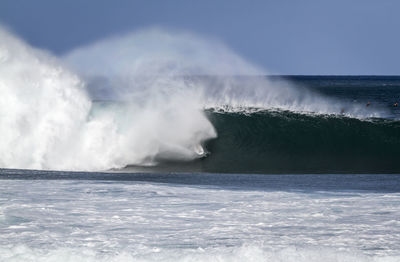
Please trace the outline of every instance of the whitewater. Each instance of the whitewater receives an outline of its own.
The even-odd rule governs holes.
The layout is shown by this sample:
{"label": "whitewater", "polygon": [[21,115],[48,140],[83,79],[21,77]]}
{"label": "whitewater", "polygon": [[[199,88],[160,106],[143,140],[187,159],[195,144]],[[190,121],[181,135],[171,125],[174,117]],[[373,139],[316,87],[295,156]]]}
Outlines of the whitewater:
{"label": "whitewater", "polygon": [[[376,177],[357,176],[356,180],[370,186],[373,190],[332,190],[327,187],[321,190],[302,189],[289,182],[294,177],[289,177],[281,184],[281,189],[277,189],[279,178],[260,175],[252,177],[258,186],[242,186],[251,179],[225,176],[224,179],[242,179],[236,186],[196,185],[169,183],[139,182],[133,178],[129,181],[106,180],[102,181],[76,180],[2,180],[0,184],[0,261],[283,261],[288,262],[333,261],[400,261],[400,220],[400,197],[397,178],[385,176],[382,181],[387,181],[390,190],[384,190],[383,183],[376,183]],[[322,178],[305,176],[298,181],[303,181],[303,186],[312,181],[324,183]],[[339,184],[337,178],[328,180],[332,185]],[[271,185],[263,189],[263,183]],[[352,179],[343,176],[341,180]],[[346,188],[352,188],[352,182]],[[201,174],[196,179],[202,179]],[[284,184],[291,184],[291,188]]]}

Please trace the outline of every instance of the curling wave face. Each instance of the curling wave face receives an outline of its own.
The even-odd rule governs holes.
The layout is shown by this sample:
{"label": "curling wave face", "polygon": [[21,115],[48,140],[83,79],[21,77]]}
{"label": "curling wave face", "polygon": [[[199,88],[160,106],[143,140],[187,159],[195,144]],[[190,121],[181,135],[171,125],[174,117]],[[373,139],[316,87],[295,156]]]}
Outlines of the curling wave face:
{"label": "curling wave face", "polygon": [[164,160],[155,167],[146,167],[130,166],[123,170],[129,172],[177,172],[236,173],[260,173],[264,174],[311,173],[400,173],[399,159],[400,155],[400,122],[396,120],[382,119],[359,119],[336,115],[306,114],[295,113],[290,111],[256,111],[252,113],[234,112],[224,112],[208,109],[207,114],[219,135],[218,139],[207,141],[205,146],[210,153],[208,157],[185,163]]}
{"label": "curling wave face", "polygon": [[381,119],[373,119],[363,120],[336,115],[315,115],[294,113],[289,111],[261,111],[251,114],[209,112],[210,118],[219,133],[220,139],[209,142],[208,149],[213,152],[213,156],[202,161],[202,168],[209,172],[248,173],[400,173],[399,159],[400,155],[400,122],[395,120]]}
{"label": "curling wave face", "polygon": [[261,76],[265,71],[247,62],[217,40],[207,40],[191,34],[167,31],[155,28],[121,36],[113,37],[72,51],[61,58],[62,62],[45,52],[33,48],[4,30],[0,28],[0,88],[2,96],[0,100],[0,130],[2,137],[0,144],[0,167],[11,168],[69,170],[105,170],[122,168],[129,165],[140,166],[153,166],[166,161],[191,161],[206,156],[209,150],[218,157],[219,150],[232,144],[222,145],[213,153],[213,142],[209,142],[209,148],[204,148],[205,143],[221,134],[215,143],[224,143],[236,137],[223,137],[226,133],[215,118],[205,113],[204,108],[230,113],[239,111],[245,115],[254,111],[279,110],[301,113],[344,115],[353,118],[386,117],[387,113],[385,109],[368,110],[356,103],[349,103],[326,97],[304,88],[293,86],[285,80],[274,81]]}

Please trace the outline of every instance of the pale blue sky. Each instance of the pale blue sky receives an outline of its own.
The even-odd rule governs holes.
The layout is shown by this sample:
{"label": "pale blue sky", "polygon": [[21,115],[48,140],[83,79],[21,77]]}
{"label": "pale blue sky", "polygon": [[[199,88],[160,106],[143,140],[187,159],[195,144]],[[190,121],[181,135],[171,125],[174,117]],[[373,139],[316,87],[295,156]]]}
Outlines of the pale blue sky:
{"label": "pale blue sky", "polygon": [[36,1],[26,0],[1,0],[0,5],[0,22],[10,28],[24,39],[33,45],[50,50],[54,53],[61,54],[80,46],[114,34],[132,31],[151,26],[160,26],[189,31],[218,38],[224,42],[243,57],[276,73],[287,74],[400,74],[400,0],[336,0],[329,1],[319,0],[265,1],[237,0],[168,1],[88,0],[40,0]]}

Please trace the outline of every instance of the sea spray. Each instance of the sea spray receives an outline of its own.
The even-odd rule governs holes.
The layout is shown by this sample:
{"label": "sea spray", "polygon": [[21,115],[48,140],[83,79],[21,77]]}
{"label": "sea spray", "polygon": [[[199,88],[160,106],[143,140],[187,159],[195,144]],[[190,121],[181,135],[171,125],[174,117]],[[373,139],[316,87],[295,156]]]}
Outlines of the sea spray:
{"label": "sea spray", "polygon": [[4,29],[0,29],[0,129],[1,136],[0,145],[0,159],[1,167],[30,168],[57,168],[59,161],[63,162],[67,158],[71,156],[69,151],[73,149],[70,142],[80,138],[80,134],[91,106],[91,102],[86,93],[83,82],[74,74],[63,68],[55,58],[44,52],[30,47],[25,43],[8,33]]}
{"label": "sea spray", "polygon": [[202,108],[217,108],[227,111],[245,111],[251,108],[288,110],[298,112],[324,114],[343,114],[347,116],[362,118],[369,117],[380,117],[387,113],[382,109],[372,111],[357,103],[349,103],[327,97],[300,86],[295,86],[291,83],[281,78],[270,79],[266,77],[267,71],[245,60],[228,47],[216,39],[205,38],[200,36],[185,32],[155,28],[151,28],[126,34],[114,36],[76,49],[64,55],[64,60],[88,82],[88,89],[93,99],[139,102],[161,94],[161,101],[185,90],[187,99],[192,100]]}
{"label": "sea spray", "polygon": [[[1,44],[0,85],[1,92],[0,109],[0,130],[2,137],[0,144],[0,167],[15,168],[68,170],[101,170],[124,167],[129,164],[155,164],[159,157],[180,160],[188,160],[202,156],[204,152],[200,146],[204,140],[215,137],[215,131],[197,104],[188,99],[185,88],[168,96],[149,93],[149,97],[140,97],[136,104],[133,101],[125,105],[120,105],[118,110],[111,107],[102,112],[94,114],[92,102],[86,92],[86,85],[77,75],[68,70],[55,58],[43,51],[31,47],[2,28],[0,34]],[[146,85],[147,89],[160,84],[158,80]],[[167,81],[175,87],[183,82]]]}

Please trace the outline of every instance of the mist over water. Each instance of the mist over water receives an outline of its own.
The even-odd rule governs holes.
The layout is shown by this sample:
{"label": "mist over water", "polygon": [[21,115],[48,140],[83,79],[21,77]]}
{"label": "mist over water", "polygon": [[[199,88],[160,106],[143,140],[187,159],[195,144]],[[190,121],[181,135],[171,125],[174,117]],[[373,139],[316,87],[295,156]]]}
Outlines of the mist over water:
{"label": "mist over water", "polygon": [[[247,111],[255,108],[262,109],[277,109],[308,113],[329,114],[343,114],[353,117],[378,117],[384,115],[384,110],[367,111],[364,106],[347,103],[320,95],[305,88],[297,87],[283,79],[276,78],[272,80],[265,77],[269,72],[247,61],[221,42],[215,39],[208,39],[193,34],[155,28],[148,29],[110,38],[76,49],[64,56],[64,60],[74,68],[88,83],[88,88],[93,98],[101,100],[127,100],[136,103],[143,101],[156,100],[157,104],[172,99],[177,95],[182,94],[200,109],[209,108],[215,108],[230,111]],[[181,108],[177,103],[177,111]]]}
{"label": "mist over water", "polygon": [[333,99],[324,97],[302,88],[295,88],[289,83],[282,80],[271,81],[263,77],[267,72],[251,64],[216,39],[208,39],[187,33],[153,28],[103,40],[74,50],[58,59],[44,51],[33,48],[4,29],[0,29],[0,89],[2,95],[0,99],[0,130],[2,137],[0,144],[0,167],[14,168],[68,170],[105,170],[133,165],[155,165],[160,159],[179,160],[190,160],[204,156],[207,152],[203,147],[204,141],[217,137],[215,129],[202,110],[209,108],[226,111],[250,112],[255,109],[270,110],[275,109],[322,114],[338,114],[343,111],[347,116],[362,117],[382,116],[385,112],[376,110],[372,113],[361,106],[343,103]]}

